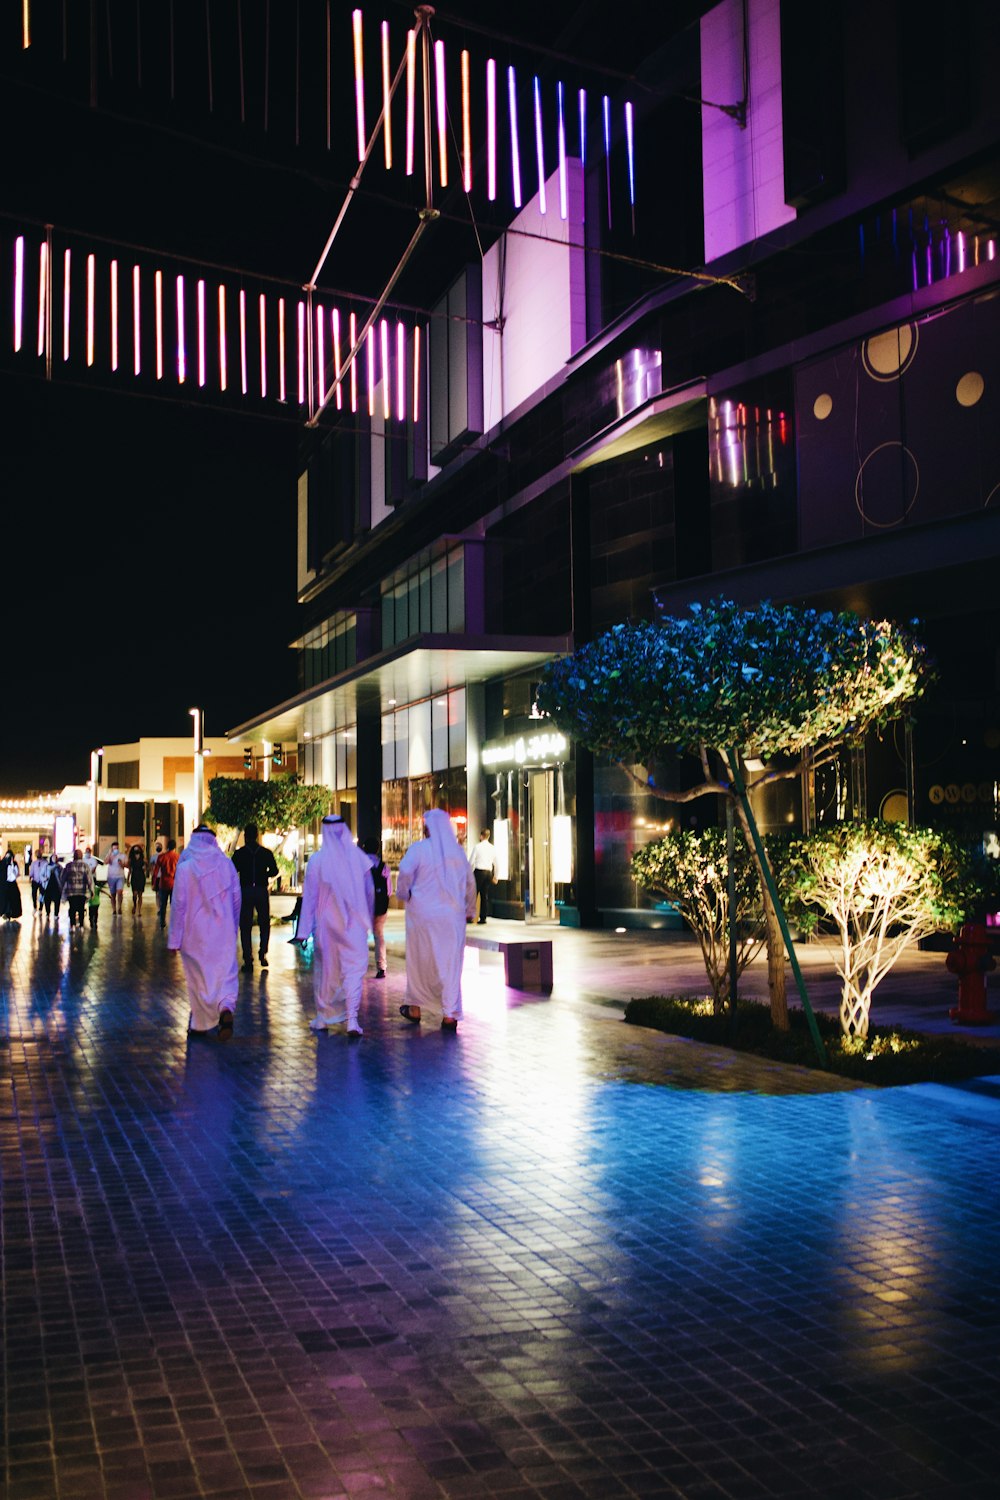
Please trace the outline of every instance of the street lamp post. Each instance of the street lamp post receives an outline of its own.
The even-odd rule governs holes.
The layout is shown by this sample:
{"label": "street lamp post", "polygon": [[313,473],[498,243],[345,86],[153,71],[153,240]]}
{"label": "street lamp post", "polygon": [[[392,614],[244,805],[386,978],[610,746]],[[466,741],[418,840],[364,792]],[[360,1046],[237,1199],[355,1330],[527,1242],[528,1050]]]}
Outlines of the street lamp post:
{"label": "street lamp post", "polygon": [[90,779],[88,784],[90,791],[90,827],[91,846],[96,856],[98,847],[98,821],[99,811],[98,778],[100,757],[103,756],[103,748],[98,748],[91,751],[90,760]]}
{"label": "street lamp post", "polygon": [[199,707],[188,710],[193,720],[194,761],[194,785],[195,809],[194,826],[196,827],[201,823],[203,815],[204,773],[204,712]]}

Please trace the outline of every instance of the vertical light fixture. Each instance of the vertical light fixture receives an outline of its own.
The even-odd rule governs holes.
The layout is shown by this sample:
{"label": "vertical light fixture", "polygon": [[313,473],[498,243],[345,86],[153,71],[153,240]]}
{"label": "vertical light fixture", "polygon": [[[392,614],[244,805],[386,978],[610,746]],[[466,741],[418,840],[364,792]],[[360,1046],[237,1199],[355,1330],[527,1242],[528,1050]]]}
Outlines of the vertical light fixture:
{"label": "vertical light fixture", "polygon": [[496,201],[496,192],[497,141],[496,136],[496,64],[494,58],[488,58],[487,63],[486,79],[487,99],[487,184],[489,201]]}
{"label": "vertical light fixture", "polygon": [[24,236],[18,236],[15,241],[14,294],[14,320],[13,343],[14,351],[19,352],[22,346],[23,338],[24,267]]}
{"label": "vertical light fixture", "polygon": [[443,41],[437,39],[435,46],[436,104],[439,154],[439,175],[441,188],[446,188],[448,184],[446,128],[447,116],[446,87],[446,71],[444,45]]}
{"label": "vertical light fixture", "polygon": [[961,273],[966,269],[966,241],[964,231],[959,231],[957,237],[958,272]]}
{"label": "vertical light fixture", "polygon": [[284,405],[287,399],[286,378],[286,306],[284,297],[280,297],[278,301],[279,362],[279,401]]}
{"label": "vertical light fixture", "polygon": [[218,321],[219,343],[219,369],[220,391],[225,393],[228,384],[227,341],[226,289],[224,284],[220,283],[218,287]]}
{"label": "vertical light fixture", "polygon": [[89,254],[87,261],[87,321],[86,325],[87,345],[87,366],[92,367],[94,363],[94,345],[95,329],[94,324],[95,310],[94,306],[95,298],[95,258],[94,254]]}
{"label": "vertical light fixture", "polygon": [[366,136],[364,91],[363,56],[362,13],[360,9],[354,9],[352,17],[353,29],[354,60],[358,161],[364,158],[366,147]]}
{"label": "vertical light fixture", "polygon": [[118,313],[119,309],[118,288],[118,262],[115,258],[111,260],[110,267],[110,313],[111,335],[111,371],[118,371],[118,328],[119,322]]}
{"label": "vertical light fixture", "polygon": [[605,154],[606,182],[608,226],[611,227],[612,219],[611,186],[611,124],[610,101],[609,96],[604,95],[602,100],[603,120],[603,131]]}
{"label": "vertical light fixture", "polygon": [[133,361],[134,375],[138,377],[141,373],[141,276],[139,264],[134,264],[132,274],[133,352]]}
{"label": "vertical light fixture", "polygon": [[383,392],[383,416],[385,421],[389,421],[391,414],[391,380],[389,330],[387,320],[383,318],[380,322],[381,367]]}
{"label": "vertical light fixture", "polygon": [[305,303],[300,300],[297,304],[297,336],[298,392],[298,405],[305,405],[306,401],[305,366],[305,347],[306,339],[305,316]]}
{"label": "vertical light fixture", "polygon": [[420,371],[421,349],[421,329],[419,324],[414,327],[413,352],[413,420],[415,424],[419,421],[420,409]]}
{"label": "vertical light fixture", "polygon": [[586,168],[587,124],[587,94],[585,88],[579,88],[578,95],[579,139],[579,154],[582,168]]}
{"label": "vertical light fixture", "polygon": [[367,371],[368,411],[369,417],[373,419],[375,412],[376,358],[374,328],[369,326],[367,337]]}
{"label": "vertical light fixture", "polygon": [[68,362],[70,355],[70,323],[71,301],[71,250],[67,247],[64,253],[63,295],[63,360]]}
{"label": "vertical light fixture", "polygon": [[406,362],[405,329],[402,322],[396,321],[396,384],[397,388],[396,415],[397,420],[403,420],[405,416],[405,384]]}
{"label": "vertical light fixture", "polygon": [[31,46],[31,33],[30,0],[22,0],[22,49],[25,50]]}
{"label": "vertical light fixture", "polygon": [[260,388],[261,400],[266,399],[267,393],[267,341],[266,298],[264,293],[260,293],[258,300],[259,334],[260,376]]}
{"label": "vertical light fixture", "polygon": [[557,114],[560,217],[565,221],[568,216],[568,198],[564,87],[561,81],[557,83]]}
{"label": "vertical light fixture", "polygon": [[389,40],[389,23],[384,19],[381,24],[381,51],[382,73],[384,153],[386,170],[392,168],[391,110]]}
{"label": "vertical light fixture", "polygon": [[185,311],[184,278],[180,273],[176,278],[177,355],[177,362],[178,384],[184,384],[186,377]]}
{"label": "vertical light fixture", "polygon": [[203,279],[199,279],[197,285],[198,360],[198,384],[200,388],[204,387],[206,380],[206,304],[205,283]]}
{"label": "vertical light fixture", "polygon": [[164,336],[163,295],[163,274],[158,269],[155,273],[155,322],[156,344],[156,380],[162,380],[164,373]]}
{"label": "vertical light fixture", "polygon": [[467,194],[471,192],[472,180],[470,99],[470,54],[464,48],[461,53],[462,119],[462,148],[463,188]]}
{"label": "vertical light fixture", "polygon": [[508,94],[510,119],[512,182],[514,206],[519,209],[522,205],[522,200],[517,109],[516,76],[514,68],[511,64],[508,68]]}
{"label": "vertical light fixture", "polygon": [[336,386],[335,397],[337,410],[341,410],[343,401],[341,384],[342,362],[340,317],[339,308],[333,307],[331,317],[331,328],[333,347],[334,371]]}
{"label": "vertical light fixture", "polygon": [[416,32],[411,28],[407,33],[406,78],[406,176],[413,175],[414,167],[415,105],[416,41]]}
{"label": "vertical light fixture", "polygon": [[241,389],[244,396],[248,394],[247,328],[246,305],[246,295],[245,290],[241,288],[239,295],[240,358],[241,366]]}
{"label": "vertical light fixture", "polygon": [[634,232],[635,208],[635,173],[634,150],[634,129],[633,106],[630,101],[626,101],[624,108],[625,112],[625,122],[630,206],[632,211],[633,227]]}
{"label": "vertical light fixture", "polygon": [[324,310],[317,302],[315,309],[317,356],[317,377],[319,400],[320,405],[324,405],[326,401],[325,350],[325,333]]}
{"label": "vertical light fixture", "polygon": [[45,349],[46,308],[48,277],[48,243],[44,241],[40,244],[39,263],[39,276],[37,353],[39,357],[43,356]]}
{"label": "vertical light fixture", "polygon": [[[351,413],[356,413],[358,409],[357,396],[357,378],[358,360],[356,355],[352,360],[350,370],[351,402]],[[351,351],[355,351],[357,340],[356,314],[352,311],[349,316],[349,334]]]}
{"label": "vertical light fixture", "polygon": [[536,152],[537,161],[539,210],[544,216],[547,211],[545,180],[544,149],[541,102],[541,93],[539,77],[535,75],[533,81],[533,88]]}

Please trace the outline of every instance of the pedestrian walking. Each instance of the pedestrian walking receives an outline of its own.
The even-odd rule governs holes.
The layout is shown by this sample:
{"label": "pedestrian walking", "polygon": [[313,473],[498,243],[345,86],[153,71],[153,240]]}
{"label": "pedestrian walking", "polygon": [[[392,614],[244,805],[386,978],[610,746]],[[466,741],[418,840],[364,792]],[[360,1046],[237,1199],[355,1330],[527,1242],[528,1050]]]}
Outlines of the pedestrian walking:
{"label": "pedestrian walking", "polygon": [[121,916],[123,892],[126,874],[126,864],[125,857],[119,848],[118,841],[114,841],[108,854],[106,862],[107,872],[107,886],[109,895],[111,899],[112,915]]}
{"label": "pedestrian walking", "polygon": [[128,881],[132,894],[132,911],[133,919],[141,918],[142,904],[146,881],[146,862],[143,848],[139,843],[131,846],[128,852]]}
{"label": "pedestrian walking", "polygon": [[301,912],[298,920],[295,942],[304,943],[311,935],[314,941],[313,972],[317,1015],[311,1026],[315,1031],[346,1022],[349,1036],[359,1038],[363,1034],[359,1019],[360,998],[368,963],[367,937],[372,925],[373,890],[369,856],[355,845],[349,829],[342,819],[332,815],[323,819],[321,848],[309,858],[304,877]]}
{"label": "pedestrian walking", "polygon": [[197,825],[171,876],[172,904],[167,948],[180,951],[191,1004],[189,1031],[201,1034],[218,1025],[221,1035],[231,1031],[238,988],[236,945],[240,914],[240,884],[234,866],[219,847],[214,831],[205,824]]}
{"label": "pedestrian walking", "polygon": [[257,826],[251,822],[244,829],[244,844],[233,853],[232,860],[238,874],[241,891],[240,933],[244,971],[251,972],[253,965],[252,942],[253,919],[256,911],[259,929],[259,960],[262,968],[267,968],[270,927],[269,892],[268,882],[279,875],[277,863],[272,851],[259,843]]}
{"label": "pedestrian walking", "polygon": [[49,859],[41,853],[37,853],[31,862],[28,872],[31,885],[31,895],[33,912],[41,913],[44,901],[45,885],[48,877]]}
{"label": "pedestrian walking", "polygon": [[82,929],[84,924],[84,909],[95,887],[93,872],[84,860],[82,850],[77,848],[64,873],[62,885],[62,894],[69,906],[69,923],[71,931],[74,927]]}
{"label": "pedestrian walking", "polygon": [[384,979],[386,975],[387,959],[385,936],[386,917],[392,892],[392,878],[389,866],[383,861],[380,843],[375,839],[360,842],[360,848],[369,856],[371,863],[371,878],[373,886],[373,915],[372,930],[374,942],[377,979]]}
{"label": "pedestrian walking", "polygon": [[102,885],[98,883],[95,876],[93,883],[93,888],[88,898],[87,908],[90,930],[97,932],[98,924]]}
{"label": "pedestrian walking", "polygon": [[6,922],[19,920],[22,914],[22,900],[17,882],[20,874],[20,868],[13,852],[9,847],[0,863],[0,910]]}
{"label": "pedestrian walking", "polygon": [[412,843],[400,862],[395,891],[406,912],[406,1001],[399,1011],[409,1022],[420,1023],[424,1003],[440,1004],[443,1010],[442,1029],[455,1031],[462,1013],[461,979],[466,922],[475,918],[476,885],[472,870],[455,836],[446,811],[434,808],[424,814],[425,840]]}
{"label": "pedestrian walking", "polygon": [[171,901],[174,885],[175,875],[179,858],[175,839],[168,839],[166,850],[159,853],[154,866],[153,883],[156,893],[160,930],[166,929],[167,907]]}
{"label": "pedestrian walking", "polygon": [[64,872],[62,865],[62,857],[58,855],[53,855],[48,862],[48,871],[45,887],[45,914],[47,922],[54,908],[55,922],[58,923],[62,893],[62,884]]}
{"label": "pedestrian walking", "polygon": [[481,830],[480,839],[470,855],[470,864],[474,876],[479,902],[478,924],[484,924],[489,914],[489,896],[492,885],[496,883],[496,850],[490,840],[490,830],[485,828]]}

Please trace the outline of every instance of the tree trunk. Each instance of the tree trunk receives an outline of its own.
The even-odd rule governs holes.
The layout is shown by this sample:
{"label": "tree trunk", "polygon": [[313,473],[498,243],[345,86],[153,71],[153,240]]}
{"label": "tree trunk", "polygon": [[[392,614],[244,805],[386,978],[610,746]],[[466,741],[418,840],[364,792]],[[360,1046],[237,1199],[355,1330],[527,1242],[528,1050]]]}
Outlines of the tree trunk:
{"label": "tree trunk", "polygon": [[743,805],[738,799],[734,799],[736,811],[746,844],[757,869],[765,924],[768,971],[768,982],[772,1024],[776,1030],[789,1031],[789,1022],[786,991],[784,945],[777,917]]}

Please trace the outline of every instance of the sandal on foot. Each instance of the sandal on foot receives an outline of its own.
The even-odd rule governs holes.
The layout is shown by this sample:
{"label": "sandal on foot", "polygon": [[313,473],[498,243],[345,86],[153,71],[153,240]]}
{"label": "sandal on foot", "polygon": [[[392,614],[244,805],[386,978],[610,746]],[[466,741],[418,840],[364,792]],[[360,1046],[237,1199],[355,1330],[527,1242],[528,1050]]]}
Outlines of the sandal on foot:
{"label": "sandal on foot", "polygon": [[414,1024],[420,1024],[421,1016],[419,1009],[416,1014],[411,1013],[414,1008],[408,1004],[404,1004],[399,1006],[399,1013],[408,1021]]}
{"label": "sandal on foot", "polygon": [[458,1027],[458,1022],[457,1018],[444,1016],[441,1022],[441,1028],[443,1031],[456,1032]]}
{"label": "sandal on foot", "polygon": [[229,1030],[233,1029],[234,1020],[232,1011],[228,1009],[223,1009],[220,1014],[218,1025],[220,1031]]}

